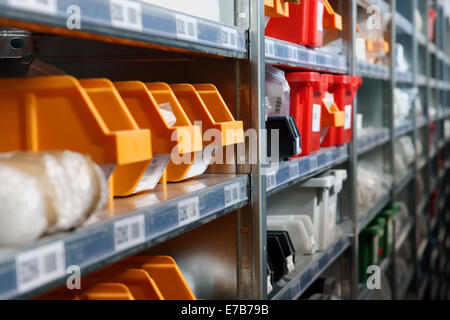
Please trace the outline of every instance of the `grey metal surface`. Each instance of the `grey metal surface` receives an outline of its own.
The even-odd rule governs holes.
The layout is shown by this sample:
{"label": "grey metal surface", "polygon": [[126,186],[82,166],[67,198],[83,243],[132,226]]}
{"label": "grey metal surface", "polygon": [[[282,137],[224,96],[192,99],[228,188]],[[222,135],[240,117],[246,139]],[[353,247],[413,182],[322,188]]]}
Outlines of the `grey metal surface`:
{"label": "grey metal surface", "polygon": [[368,62],[362,61],[358,61],[356,65],[356,74],[365,77],[384,80],[388,80],[389,78],[389,67],[380,65],[372,64]]}
{"label": "grey metal surface", "polygon": [[[33,5],[22,6],[19,1],[0,0],[0,17],[12,20],[29,22],[63,29],[67,29],[68,23],[74,5],[81,10],[80,21],[80,28],[71,29],[102,35],[184,49],[217,55],[241,58],[247,57],[245,30],[224,25],[213,21],[191,16],[138,1],[123,1],[95,0],[91,1],[75,0],[64,0],[45,2],[33,2]],[[128,17],[123,14],[124,11],[129,12]]]}
{"label": "grey metal surface", "polygon": [[319,151],[313,154],[288,161],[280,163],[279,165],[268,168],[265,175],[268,196],[273,194],[291,185],[295,184],[336,165],[348,160],[348,145],[339,147],[323,148]]}
{"label": "grey metal surface", "polygon": [[345,57],[318,50],[314,50],[303,46],[280,40],[268,37],[265,37],[265,50],[266,62],[275,65],[283,65],[295,67],[301,67],[321,71],[328,71],[336,73],[347,73],[348,71],[347,58]]}
{"label": "grey metal surface", "polygon": [[291,273],[285,276],[273,285],[273,290],[268,297],[273,300],[294,300],[300,297],[303,292],[341,255],[349,245],[349,240],[345,237],[340,237],[325,251],[316,253],[312,255],[304,255],[301,257],[296,258],[296,267]]}
{"label": "grey metal surface", "polygon": [[408,268],[408,272],[407,274],[404,282],[403,283],[402,282],[398,291],[398,296],[397,300],[401,300],[405,299],[406,295],[414,277],[414,268],[415,267],[411,266]]}
{"label": "grey metal surface", "polygon": [[395,189],[395,193],[398,195],[401,191],[402,192],[405,187],[413,180],[414,176],[414,171],[415,170],[411,169],[397,182]]}
{"label": "grey metal surface", "polygon": [[[83,274],[96,269],[176,236],[234,210],[248,204],[248,179],[247,175],[222,174],[224,175],[203,175],[197,178],[181,183],[174,184],[160,185],[152,192],[146,192],[130,197],[112,200],[105,209],[101,210],[93,216],[89,225],[70,232],[47,237],[35,243],[16,248],[0,251],[0,298],[4,299],[20,297],[28,297],[49,289],[65,282],[66,277],[65,268],[72,265],[80,266]],[[56,243],[62,243],[64,260],[64,266],[61,274],[51,280],[42,282],[46,274],[36,274],[29,278],[27,283],[18,283],[18,277],[22,276],[18,270],[22,263],[28,263],[19,258],[33,253],[40,258],[44,254],[42,250]],[[141,229],[137,234],[131,235],[131,229],[136,226]],[[125,237],[120,237],[125,232]]]}
{"label": "grey metal surface", "polygon": [[389,142],[390,138],[389,133],[386,131],[380,131],[378,133],[358,139],[357,143],[358,147],[358,154],[361,155],[366,152],[368,152],[378,147],[383,145],[388,142]]}
{"label": "grey metal surface", "polygon": [[24,30],[14,28],[0,27],[0,59],[15,59],[28,57],[32,55],[33,51],[33,42],[29,32]]}
{"label": "grey metal surface", "polygon": [[410,218],[410,219],[406,224],[401,230],[396,242],[396,246],[395,249],[396,251],[400,250],[400,249],[405,242],[408,237],[413,229],[414,229],[414,222],[415,222],[414,218]]}

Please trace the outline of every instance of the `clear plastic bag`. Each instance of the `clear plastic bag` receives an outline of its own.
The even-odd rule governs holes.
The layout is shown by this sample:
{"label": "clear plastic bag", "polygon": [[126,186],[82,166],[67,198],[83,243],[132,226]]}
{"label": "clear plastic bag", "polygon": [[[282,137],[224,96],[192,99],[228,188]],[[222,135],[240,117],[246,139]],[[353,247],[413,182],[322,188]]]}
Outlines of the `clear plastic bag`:
{"label": "clear plastic bag", "polygon": [[79,225],[93,212],[104,206],[108,197],[108,190],[105,177],[102,170],[87,156],[69,151],[56,151],[52,152],[13,152],[0,155],[0,218],[0,245],[16,245],[35,240],[44,234],[70,229]]}
{"label": "clear plastic bag", "polygon": [[358,165],[357,175],[358,191],[357,189],[358,203],[358,209],[360,214],[364,214],[365,210],[372,206],[384,195],[388,192],[392,183],[392,176],[382,172],[371,164],[367,162],[361,161]]}
{"label": "clear plastic bag", "polygon": [[411,137],[409,136],[404,136],[400,138],[399,137],[397,146],[398,145],[399,149],[398,149],[402,155],[405,162],[407,166],[411,165],[414,161],[416,152],[415,151],[413,142]]}
{"label": "clear plastic bag", "polygon": [[270,65],[266,64],[265,79],[266,77],[266,96],[268,100],[268,105],[266,99],[266,116],[279,115],[283,115],[287,116],[290,112],[290,87],[287,80],[286,80],[284,71],[276,68]]}
{"label": "clear plastic bag", "polygon": [[395,119],[396,123],[403,121],[411,114],[412,105],[418,94],[418,88],[405,89],[395,88],[394,91],[394,111]]}

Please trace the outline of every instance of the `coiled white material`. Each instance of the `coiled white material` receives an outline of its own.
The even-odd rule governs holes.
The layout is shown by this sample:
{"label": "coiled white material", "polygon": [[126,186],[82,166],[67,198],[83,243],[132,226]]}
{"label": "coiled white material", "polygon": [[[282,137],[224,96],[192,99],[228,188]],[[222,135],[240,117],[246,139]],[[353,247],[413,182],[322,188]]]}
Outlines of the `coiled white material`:
{"label": "coiled white material", "polygon": [[56,152],[40,152],[36,153],[26,152],[16,152],[0,155],[0,245],[15,245],[34,240],[45,234],[69,229],[78,226],[94,211],[104,206],[108,195],[108,190],[105,177],[101,169],[86,156],[70,151],[58,151]]}

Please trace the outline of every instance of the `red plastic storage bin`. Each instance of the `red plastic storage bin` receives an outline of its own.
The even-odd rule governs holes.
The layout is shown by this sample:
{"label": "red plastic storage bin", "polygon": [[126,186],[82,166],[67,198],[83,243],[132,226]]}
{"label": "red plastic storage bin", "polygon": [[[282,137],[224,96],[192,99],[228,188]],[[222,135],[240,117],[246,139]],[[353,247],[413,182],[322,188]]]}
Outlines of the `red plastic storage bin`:
{"label": "red plastic storage bin", "polygon": [[323,32],[324,28],[338,30],[342,30],[342,20],[341,16],[335,13],[329,4],[327,0],[303,0],[298,4],[289,3],[289,18],[271,18],[266,27],[265,32],[266,36],[272,37],[281,40],[312,47],[321,47],[323,44]]}
{"label": "red plastic storage bin", "polygon": [[431,7],[428,11],[428,34],[429,40],[434,41],[435,23],[438,15],[436,10],[432,8]]}
{"label": "red plastic storage bin", "polygon": [[345,113],[345,117],[344,126],[340,127],[330,127],[321,144],[322,147],[327,147],[345,144],[352,141],[353,131],[352,125],[353,105],[353,100],[359,88],[362,84],[362,78],[343,75],[330,76],[333,78],[328,81],[328,91],[334,95],[334,100],[339,110]]}
{"label": "red plastic storage bin", "polygon": [[290,100],[290,113],[294,118],[301,136],[301,145],[302,153],[296,156],[307,155],[320,149],[321,127],[321,119],[322,101],[327,89],[327,84],[322,81],[319,73],[311,72],[297,72],[286,74],[286,78],[289,83],[291,89]]}

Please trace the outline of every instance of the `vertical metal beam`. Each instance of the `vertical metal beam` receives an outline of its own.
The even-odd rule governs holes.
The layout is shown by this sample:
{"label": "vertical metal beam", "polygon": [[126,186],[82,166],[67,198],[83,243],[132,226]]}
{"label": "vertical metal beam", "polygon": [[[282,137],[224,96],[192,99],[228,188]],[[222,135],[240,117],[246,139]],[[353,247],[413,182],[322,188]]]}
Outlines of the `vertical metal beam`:
{"label": "vertical metal beam", "polygon": [[[394,159],[395,151],[395,121],[394,98],[394,92],[396,85],[396,66],[395,62],[396,48],[396,0],[390,0],[392,20],[391,21],[390,33],[391,39],[390,62],[390,78],[389,89],[390,93],[389,108],[389,122],[390,136],[391,138],[389,144],[389,156],[390,170],[393,177],[393,182],[390,189],[391,201],[395,201],[396,197],[396,190],[397,180],[395,174],[395,163]],[[390,281],[393,298],[397,296],[396,275],[396,262],[394,258],[391,265],[393,270],[391,274]],[[397,235],[394,227],[394,247]]]}
{"label": "vertical metal beam", "polygon": [[250,128],[256,131],[258,136],[257,147],[257,163],[251,165],[250,191],[251,201],[250,206],[240,211],[238,219],[238,298],[243,299],[267,299],[267,275],[266,240],[266,184],[262,169],[263,149],[263,129],[265,129],[264,98],[265,94],[264,17],[264,1],[236,0],[236,21],[238,25],[245,28],[248,20],[249,55],[248,74],[249,80],[247,93],[250,101],[248,119]]}
{"label": "vertical metal beam", "polygon": [[[351,298],[355,300],[358,299],[358,286],[359,282],[358,271],[358,253],[359,249],[358,236],[358,220],[357,185],[357,162],[358,158],[357,141],[358,134],[356,120],[358,112],[357,103],[357,99],[355,96],[352,119],[353,135],[353,140],[349,147],[349,171],[350,197],[349,195],[350,203],[349,207],[350,211],[350,218],[354,226],[354,235],[351,241],[351,245],[349,257],[350,267],[350,276]],[[350,0],[348,1],[344,1],[343,5],[344,21],[346,21],[344,33],[344,42],[347,46],[348,67],[349,75],[356,75],[356,44],[357,4],[356,0]]]}
{"label": "vertical metal beam", "polygon": [[[413,20],[413,84],[414,87],[418,88],[419,59],[419,45],[417,39],[417,33],[414,31],[417,30],[416,21],[413,17]],[[415,196],[413,201],[409,201],[414,204],[412,210],[412,215],[414,220],[413,233],[413,252],[416,253],[420,245],[419,240],[418,234],[419,230],[418,221],[418,208],[419,204],[416,201]],[[416,151],[416,142],[419,137],[418,129],[417,124],[417,113],[414,107],[413,114],[413,124],[414,128],[413,135],[413,143]],[[416,155],[413,165],[413,170],[415,179],[418,179],[420,173],[418,169],[418,158]],[[414,18],[414,14],[418,7],[418,0],[413,0],[413,9],[412,13]],[[416,183],[413,183],[413,195],[417,194],[417,188]],[[418,270],[418,266],[415,262],[413,272],[416,272]],[[396,299],[402,298],[397,295]],[[398,255],[395,253],[395,257]]]}

